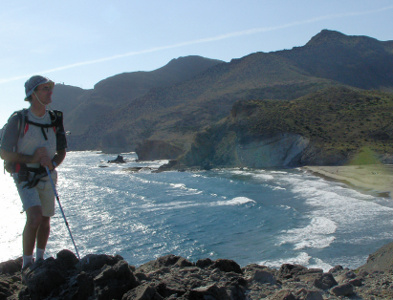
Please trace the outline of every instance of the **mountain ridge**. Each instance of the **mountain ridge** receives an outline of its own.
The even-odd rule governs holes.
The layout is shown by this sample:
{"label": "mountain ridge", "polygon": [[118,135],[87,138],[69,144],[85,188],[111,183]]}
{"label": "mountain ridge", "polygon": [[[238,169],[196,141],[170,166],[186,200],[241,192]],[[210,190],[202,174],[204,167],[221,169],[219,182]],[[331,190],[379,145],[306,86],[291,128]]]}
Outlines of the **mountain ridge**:
{"label": "mountain ridge", "polygon": [[[147,88],[137,96],[127,96],[126,89],[120,88],[122,100],[107,98],[114,85],[108,83],[125,75],[118,75],[106,80],[107,86],[102,82],[98,83],[93,91],[87,91],[86,102],[94,103],[96,112],[101,106],[101,112],[95,115],[89,112],[81,104],[80,110],[72,120],[73,126],[77,134],[70,137],[71,150],[101,150],[109,152],[134,151],[137,146],[145,141],[158,140],[182,148],[185,152],[191,149],[195,133],[229,115],[234,104],[238,101],[273,99],[277,101],[292,100],[331,86],[343,86],[361,89],[379,89],[389,93],[393,91],[393,74],[388,71],[393,69],[393,53],[390,41],[383,42],[364,36],[347,36],[336,31],[322,30],[305,45],[288,50],[282,50],[268,53],[260,52],[253,53],[227,63],[209,59],[212,64],[204,69],[199,69],[190,76],[176,82],[162,86],[156,82],[156,86]],[[90,123],[83,125],[81,121],[86,121],[86,113],[93,115]],[[173,60],[165,66],[170,67],[180,61]],[[104,101],[120,105],[105,106]],[[189,66],[185,66],[181,71],[187,73]],[[132,87],[135,82],[125,83]],[[65,123],[67,123],[67,112],[65,112]],[[165,69],[159,68],[160,72],[165,73]],[[79,132],[77,127],[84,127]],[[106,88],[106,92],[99,91]]]}

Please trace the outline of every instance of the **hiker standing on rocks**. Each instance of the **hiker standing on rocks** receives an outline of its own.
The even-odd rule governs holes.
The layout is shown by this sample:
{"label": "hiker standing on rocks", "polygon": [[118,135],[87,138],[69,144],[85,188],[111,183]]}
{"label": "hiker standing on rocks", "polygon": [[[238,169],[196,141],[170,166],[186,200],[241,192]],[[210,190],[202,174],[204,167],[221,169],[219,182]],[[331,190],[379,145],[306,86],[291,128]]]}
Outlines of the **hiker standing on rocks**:
{"label": "hiker standing on rocks", "polygon": [[52,101],[52,94],[54,86],[54,82],[45,77],[37,75],[27,80],[25,84],[26,101],[30,101],[30,107],[14,113],[9,119],[2,137],[0,151],[1,157],[5,162],[5,168],[12,174],[26,214],[26,222],[23,233],[23,264],[22,271],[34,263],[33,252],[36,244],[36,262],[43,260],[45,250],[50,232],[50,218],[55,214],[55,196],[46,168],[50,170],[53,181],[57,182],[57,173],[55,168],[61,164],[66,155],[67,142],[63,124],[62,112],[52,111],[46,108]]}

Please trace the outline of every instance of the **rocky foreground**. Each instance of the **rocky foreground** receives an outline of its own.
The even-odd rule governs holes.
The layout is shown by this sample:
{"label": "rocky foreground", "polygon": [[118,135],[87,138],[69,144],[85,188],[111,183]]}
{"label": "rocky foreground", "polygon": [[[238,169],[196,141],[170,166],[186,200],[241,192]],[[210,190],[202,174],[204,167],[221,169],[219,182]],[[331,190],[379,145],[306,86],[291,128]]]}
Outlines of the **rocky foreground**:
{"label": "rocky foreground", "polygon": [[21,274],[21,258],[0,263],[0,299],[136,299],[140,300],[179,299],[264,299],[284,300],[356,299],[393,299],[393,243],[385,246],[369,257],[365,265],[355,270],[349,270],[337,265],[328,272],[318,269],[311,269],[298,265],[284,264],[278,270],[254,264],[242,268],[234,261],[225,259],[211,260],[207,258],[193,263],[181,257],[173,255],[164,256],[138,267],[130,266],[121,256],[97,255],[91,254],[84,257],[79,261],[71,251],[63,250],[58,253],[56,258],[49,258],[35,265]]}

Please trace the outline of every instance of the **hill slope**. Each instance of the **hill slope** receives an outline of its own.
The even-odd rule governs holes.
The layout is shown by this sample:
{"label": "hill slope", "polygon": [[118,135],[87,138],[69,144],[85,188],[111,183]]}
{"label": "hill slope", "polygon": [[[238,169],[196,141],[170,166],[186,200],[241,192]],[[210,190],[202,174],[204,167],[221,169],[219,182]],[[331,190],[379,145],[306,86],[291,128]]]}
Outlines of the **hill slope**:
{"label": "hill slope", "polygon": [[[57,85],[53,99],[54,107],[65,111],[65,125],[68,130],[72,131],[74,137],[86,132],[95,122],[99,124],[104,116],[118,109],[122,110],[122,106],[126,104],[131,104],[137,98],[142,96],[152,89],[170,86],[190,78],[214,65],[222,63],[222,61],[204,58],[197,56],[191,56],[174,59],[162,68],[149,72],[136,72],[119,74],[101,81],[95,85],[94,90],[80,90],[76,93],[75,88],[62,85]],[[65,105],[70,99],[74,99],[73,107]]]}
{"label": "hill slope", "polygon": [[[393,53],[392,42],[381,42],[371,38],[347,36],[338,32],[323,30],[304,46],[289,50],[266,53],[256,53],[225,63],[210,60],[203,68],[198,68],[196,63],[182,64],[183,68],[177,68],[178,77],[173,74],[174,61],[163,68],[152,72],[142,73],[123,74],[109,78],[95,86],[94,90],[86,92],[83,102],[71,116],[65,112],[67,129],[71,128],[73,134],[70,138],[71,149],[100,149],[108,151],[133,151],[137,145],[146,140],[160,140],[181,148],[185,151],[189,150],[195,133],[206,126],[213,124],[229,114],[235,102],[259,99],[292,100],[330,86],[343,85],[366,89],[376,88],[393,92],[392,71]],[[172,84],[164,80],[168,76],[173,79]],[[204,58],[197,58],[204,62]]]}
{"label": "hill slope", "polygon": [[305,165],[331,165],[347,163],[362,149],[369,149],[382,160],[392,160],[393,134],[392,114],[393,110],[393,94],[374,91],[365,91],[339,87],[331,87],[291,101],[258,100],[237,102],[234,106],[230,117],[198,134],[190,150],[180,161],[187,166],[256,167],[289,167]]}

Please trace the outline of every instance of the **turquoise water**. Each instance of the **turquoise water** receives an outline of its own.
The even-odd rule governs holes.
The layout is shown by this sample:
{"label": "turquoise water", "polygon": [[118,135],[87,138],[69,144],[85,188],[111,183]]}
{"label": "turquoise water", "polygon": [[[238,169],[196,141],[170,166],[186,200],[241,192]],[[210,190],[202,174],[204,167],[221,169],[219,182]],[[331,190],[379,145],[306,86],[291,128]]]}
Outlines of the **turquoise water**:
{"label": "turquoise water", "polygon": [[[284,263],[295,263],[327,270],[336,265],[353,268],[364,264],[369,254],[393,239],[392,209],[391,200],[362,194],[336,182],[327,181],[298,169],[288,170],[267,170],[225,169],[196,172],[169,172],[155,173],[151,171],[167,161],[137,162],[135,154],[123,154],[127,164],[107,164],[108,160],[117,156],[90,152],[70,152],[59,170],[58,194],[81,257],[90,253],[120,254],[131,264],[137,266],[163,255],[172,254],[182,256],[192,261],[208,257],[212,259],[225,258],[236,260],[242,267],[252,262],[278,268]],[[13,199],[3,215],[17,217],[17,224],[11,227],[5,219],[0,220],[0,225],[8,229],[8,235],[2,237],[1,248],[5,249],[0,258],[6,259],[20,256],[21,233],[24,220],[15,188],[7,178],[6,193],[0,194],[1,198]],[[47,256],[55,256],[58,251],[65,248],[74,250],[61,214],[59,210],[52,220],[52,230],[47,249]],[[144,167],[137,173],[127,170],[131,167]]]}

